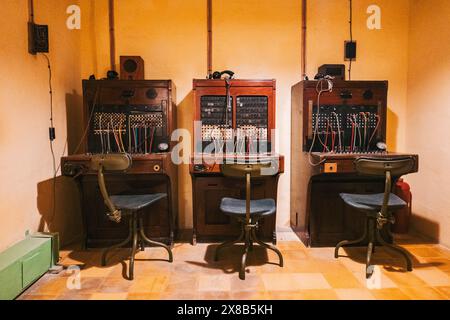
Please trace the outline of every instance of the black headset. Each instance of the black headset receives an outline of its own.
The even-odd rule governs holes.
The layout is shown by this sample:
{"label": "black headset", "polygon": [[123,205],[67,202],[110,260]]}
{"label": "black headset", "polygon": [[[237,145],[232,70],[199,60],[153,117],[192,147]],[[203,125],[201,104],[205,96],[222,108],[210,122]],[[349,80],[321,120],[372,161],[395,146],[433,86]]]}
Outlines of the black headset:
{"label": "black headset", "polygon": [[223,72],[216,71],[209,75],[209,79],[222,79],[223,75],[228,75],[228,79],[232,79],[235,73],[233,71],[227,70],[221,71]]}

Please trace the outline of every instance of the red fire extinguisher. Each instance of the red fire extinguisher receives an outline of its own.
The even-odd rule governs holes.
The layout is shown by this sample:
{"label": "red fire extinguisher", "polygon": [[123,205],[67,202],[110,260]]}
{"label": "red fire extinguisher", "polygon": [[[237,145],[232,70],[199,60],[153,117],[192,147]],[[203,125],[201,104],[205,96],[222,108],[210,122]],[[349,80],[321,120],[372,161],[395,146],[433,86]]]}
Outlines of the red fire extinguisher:
{"label": "red fire extinguisher", "polygon": [[404,179],[399,179],[396,184],[394,188],[394,193],[407,203],[407,206],[401,209],[394,212],[395,222],[392,227],[392,232],[394,233],[403,234],[408,233],[411,215],[412,213],[412,194],[410,189],[410,185],[403,180]]}

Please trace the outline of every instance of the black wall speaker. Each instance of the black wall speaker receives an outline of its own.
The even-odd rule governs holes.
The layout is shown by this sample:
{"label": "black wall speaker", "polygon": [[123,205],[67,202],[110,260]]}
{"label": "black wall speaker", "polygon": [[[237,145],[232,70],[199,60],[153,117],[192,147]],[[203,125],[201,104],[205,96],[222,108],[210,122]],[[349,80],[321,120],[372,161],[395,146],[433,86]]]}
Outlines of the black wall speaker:
{"label": "black wall speaker", "polygon": [[28,45],[29,43],[28,49],[29,53],[34,55],[37,53],[49,53],[49,42],[48,25],[39,25],[32,22],[28,22]]}
{"label": "black wall speaker", "polygon": [[139,56],[120,56],[120,79],[125,80],[144,80],[145,77],[144,72],[144,60]]}
{"label": "black wall speaker", "polygon": [[345,80],[345,65],[341,64],[325,64],[321,66],[320,66],[317,73],[324,77],[328,75],[340,80]]}

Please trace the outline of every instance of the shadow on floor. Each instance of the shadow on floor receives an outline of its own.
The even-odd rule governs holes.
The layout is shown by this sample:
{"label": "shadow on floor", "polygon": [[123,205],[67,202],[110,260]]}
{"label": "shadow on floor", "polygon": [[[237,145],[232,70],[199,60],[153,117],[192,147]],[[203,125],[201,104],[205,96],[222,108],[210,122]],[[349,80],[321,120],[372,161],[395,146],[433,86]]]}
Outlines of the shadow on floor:
{"label": "shadow on floor", "polygon": [[[397,272],[406,273],[406,262],[404,258],[399,254],[392,250],[385,247],[376,247],[375,253],[372,256],[371,264],[381,266],[387,271],[392,272]],[[360,264],[364,266],[366,262],[367,247],[345,247],[340,249],[339,254],[339,259],[349,259]],[[421,263],[411,252],[410,255],[413,265],[413,270],[422,268],[437,267],[444,264],[441,262],[433,262]]]}
{"label": "shadow on floor", "polygon": [[[218,244],[208,244],[204,253],[203,261],[197,259],[190,253],[198,251],[190,248],[182,252],[177,255],[176,248],[174,251],[174,263],[167,266],[169,268],[173,265],[179,265],[185,263],[191,266],[200,268],[221,270],[225,274],[231,274],[239,272],[242,254],[244,249],[243,245],[238,244],[221,250],[218,261],[214,261],[214,254]],[[77,265],[83,270],[87,270],[91,268],[104,268],[105,270],[119,264],[122,266],[122,276],[128,280],[128,264],[130,257],[130,249],[126,248],[114,249],[108,256],[108,261],[106,266],[101,266],[101,259],[102,249],[97,249],[81,250],[78,248],[71,248],[72,251],[67,254],[62,261],[65,267]],[[266,264],[278,265],[278,257],[274,256],[269,259],[267,249],[255,244],[253,250],[248,253],[247,260],[247,266],[258,266]],[[138,262],[167,262],[167,259],[157,257],[152,257],[152,247],[146,247],[145,258],[137,256],[135,259],[135,269]]]}
{"label": "shadow on floor", "polygon": [[[117,265],[122,264],[122,275],[125,279],[129,279],[128,272],[128,265],[131,255],[131,248],[121,247],[123,248],[114,249],[109,252],[106,266],[102,266],[101,257],[104,249],[95,248],[95,249],[82,250],[80,245],[70,247],[65,250],[71,250],[62,260],[61,264],[65,267],[74,266],[74,265],[80,267],[80,269],[85,270],[92,268],[108,269]],[[135,258],[135,271],[137,263],[145,261],[148,262],[168,262],[168,259],[157,257],[152,257],[152,249],[156,248],[158,247],[146,247],[146,251],[142,254],[146,257],[139,257],[141,250],[137,250]]]}
{"label": "shadow on floor", "polygon": [[[204,262],[186,260],[186,263],[197,266],[210,269],[220,269],[226,274],[231,274],[239,272],[241,263],[241,259],[244,251],[244,244],[237,244],[230,247],[223,248],[220,252],[218,261],[214,261],[214,254],[219,244],[208,245],[204,256]],[[278,260],[269,261],[269,257],[267,253],[267,249],[255,244],[247,256],[247,266],[258,266],[266,264],[271,264],[278,265]],[[246,273],[249,272],[247,267]]]}

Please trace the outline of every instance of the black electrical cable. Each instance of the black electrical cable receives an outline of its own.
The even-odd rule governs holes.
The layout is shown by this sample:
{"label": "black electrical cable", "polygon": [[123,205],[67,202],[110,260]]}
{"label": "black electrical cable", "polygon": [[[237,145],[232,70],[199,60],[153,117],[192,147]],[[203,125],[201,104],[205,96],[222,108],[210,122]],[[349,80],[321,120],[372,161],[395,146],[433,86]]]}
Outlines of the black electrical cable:
{"label": "black electrical cable", "polygon": [[[352,13],[352,0],[349,0],[349,18],[350,36],[350,43],[353,43],[353,38],[352,21],[353,20]],[[349,65],[348,73],[349,77],[349,80],[351,80],[352,62],[352,60],[354,59],[350,58]]]}
{"label": "black electrical cable", "polygon": [[34,23],[34,2],[33,0],[29,0],[29,22]]}
{"label": "black electrical cable", "polygon": [[50,104],[50,122],[52,129],[53,127],[53,99],[52,80],[52,74],[50,60],[48,56],[46,54],[42,53],[42,54],[45,58],[46,59],[49,72],[49,81],[48,79],[49,85]]}
{"label": "black electrical cable", "polygon": [[352,0],[349,0],[350,18],[349,22],[350,26],[350,40],[353,41],[353,37],[352,22]]}
{"label": "black electrical cable", "polygon": [[53,100],[52,77],[52,72],[50,60],[46,54],[42,53],[46,60],[49,73],[48,80],[49,89],[50,105],[50,128],[49,132],[50,136],[50,149],[52,157],[53,173],[53,206],[52,210],[53,214],[51,218],[47,221],[52,221],[55,215],[56,211],[56,182],[57,172],[56,163],[56,159],[53,147],[53,142],[55,138],[54,134],[53,117]]}
{"label": "black electrical cable", "polygon": [[51,135],[52,129],[54,134],[53,115],[53,99],[52,78],[52,74],[51,65],[49,57],[45,54],[42,54],[45,58],[46,59],[49,72],[48,81],[49,88],[50,106],[50,147],[52,155],[53,163],[54,178],[55,176],[56,178],[56,163],[55,156],[53,148],[53,144],[54,136],[52,137]]}

